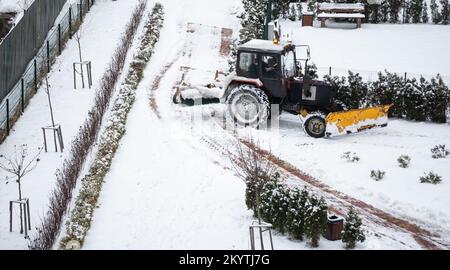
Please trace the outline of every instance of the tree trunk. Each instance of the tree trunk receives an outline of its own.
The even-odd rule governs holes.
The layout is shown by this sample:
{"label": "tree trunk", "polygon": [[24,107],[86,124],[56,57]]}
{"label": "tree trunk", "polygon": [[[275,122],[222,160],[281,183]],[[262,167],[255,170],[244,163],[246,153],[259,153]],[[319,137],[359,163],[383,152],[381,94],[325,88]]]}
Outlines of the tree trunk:
{"label": "tree trunk", "polygon": [[[24,226],[22,208],[22,204],[19,203],[20,212],[19,210],[20,216],[20,228],[21,226],[20,232],[22,235],[23,231],[23,224]],[[18,184],[19,200],[20,203],[22,199],[21,186],[21,180],[19,175],[17,182]],[[26,224],[25,225],[26,227]]]}

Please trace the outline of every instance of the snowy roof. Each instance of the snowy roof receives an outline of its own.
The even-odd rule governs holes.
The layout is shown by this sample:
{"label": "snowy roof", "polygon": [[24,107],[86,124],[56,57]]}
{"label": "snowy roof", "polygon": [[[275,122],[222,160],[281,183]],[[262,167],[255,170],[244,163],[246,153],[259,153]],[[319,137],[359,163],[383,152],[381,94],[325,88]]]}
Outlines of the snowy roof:
{"label": "snowy roof", "polygon": [[319,15],[318,13],[318,18],[365,18],[365,15],[360,13],[320,13]]}
{"label": "snowy roof", "polygon": [[322,10],[333,10],[337,9],[356,10],[364,10],[364,5],[361,3],[351,3],[353,4],[347,3],[322,3],[320,4],[319,5],[319,9]]}
{"label": "snowy roof", "polygon": [[0,0],[0,13],[18,13],[22,10],[19,3],[19,0]]}
{"label": "snowy roof", "polygon": [[240,46],[239,45],[239,49],[250,50],[265,51],[274,52],[278,53],[284,51],[284,44],[275,44],[271,41],[267,40],[254,39],[250,41]]}

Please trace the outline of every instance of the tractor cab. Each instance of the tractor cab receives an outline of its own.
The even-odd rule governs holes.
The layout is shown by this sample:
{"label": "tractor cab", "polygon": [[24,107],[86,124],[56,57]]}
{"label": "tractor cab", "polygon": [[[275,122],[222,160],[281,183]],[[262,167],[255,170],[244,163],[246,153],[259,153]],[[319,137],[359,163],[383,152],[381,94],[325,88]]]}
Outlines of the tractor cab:
{"label": "tractor cab", "polygon": [[[240,46],[238,49],[236,68],[236,75],[240,78],[244,78],[252,80],[256,80],[260,83],[259,87],[267,94],[272,101],[278,103],[282,100],[286,111],[298,112],[304,107],[314,107],[315,109],[319,107],[325,109],[330,106],[335,95],[332,88],[323,82],[310,79],[308,69],[308,62],[310,59],[310,53],[309,46],[302,45],[282,44],[275,44],[271,41],[254,39]],[[300,47],[305,53],[305,57],[297,60],[296,52]],[[304,67],[304,72],[301,72],[302,63]]]}

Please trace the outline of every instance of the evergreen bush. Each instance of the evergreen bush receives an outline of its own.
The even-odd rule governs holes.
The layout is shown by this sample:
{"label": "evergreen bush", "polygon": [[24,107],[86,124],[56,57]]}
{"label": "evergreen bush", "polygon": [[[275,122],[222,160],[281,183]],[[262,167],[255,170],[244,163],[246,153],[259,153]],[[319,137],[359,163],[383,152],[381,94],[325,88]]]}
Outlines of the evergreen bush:
{"label": "evergreen bush", "polygon": [[353,249],[356,245],[357,242],[364,242],[366,238],[364,232],[362,228],[362,221],[361,219],[356,212],[353,207],[351,207],[345,220],[344,228],[343,229],[342,240],[346,245],[347,250],[348,249]]}
{"label": "evergreen bush", "polygon": [[441,183],[442,181],[442,177],[438,175],[433,172],[428,172],[430,173],[426,174],[422,177],[420,177],[420,183],[425,183],[436,184],[434,185]]}

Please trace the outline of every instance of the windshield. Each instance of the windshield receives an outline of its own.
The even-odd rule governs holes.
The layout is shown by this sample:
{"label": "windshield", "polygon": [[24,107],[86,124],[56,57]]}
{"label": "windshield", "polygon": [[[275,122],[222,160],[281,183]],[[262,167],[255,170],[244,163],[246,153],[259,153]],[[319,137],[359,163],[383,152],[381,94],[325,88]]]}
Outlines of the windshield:
{"label": "windshield", "polygon": [[295,55],[293,51],[287,51],[283,57],[283,76],[287,78],[294,77],[296,76],[297,69],[296,64]]}

